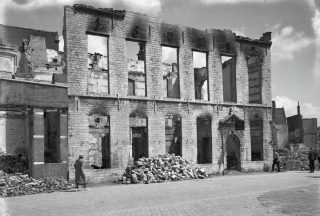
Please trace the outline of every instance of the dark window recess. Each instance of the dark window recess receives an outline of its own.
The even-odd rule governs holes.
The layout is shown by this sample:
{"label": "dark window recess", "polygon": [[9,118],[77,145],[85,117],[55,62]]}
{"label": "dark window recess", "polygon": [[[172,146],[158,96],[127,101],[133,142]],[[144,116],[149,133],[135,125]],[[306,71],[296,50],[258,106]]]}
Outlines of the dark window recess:
{"label": "dark window recess", "polygon": [[208,89],[208,77],[207,58],[207,53],[193,51],[193,57],[194,77],[195,98],[197,100],[202,100],[207,101],[209,100]]}
{"label": "dark window recess", "polygon": [[253,56],[255,57],[249,57],[247,60],[248,69],[249,95],[249,103],[254,103],[261,104],[262,102],[262,61],[261,57],[257,56]]}
{"label": "dark window recess", "polygon": [[251,145],[251,155],[252,161],[262,161],[263,159],[263,121],[260,119],[250,120],[250,127]]}
{"label": "dark window recess", "polygon": [[181,118],[173,116],[166,116],[165,123],[165,138],[166,148],[166,152],[170,154],[174,153],[176,155],[182,156],[182,147],[181,142],[182,138],[181,125]]}
{"label": "dark window recess", "polygon": [[223,56],[222,54],[221,59],[222,65],[223,85],[223,96],[224,102],[237,102],[237,96],[236,77],[236,61],[235,57]]}
{"label": "dark window recess", "polygon": [[60,123],[59,112],[52,111],[54,112],[45,112],[44,115],[44,127],[45,125],[44,132],[45,134],[44,139],[45,143],[44,154],[44,162],[47,163],[59,163],[60,161],[60,138],[59,127]]}
{"label": "dark window recess", "polygon": [[131,96],[135,95],[135,81],[131,79],[128,79],[128,95],[132,95]]}
{"label": "dark window recess", "polygon": [[111,162],[110,139],[110,130],[109,117],[107,116],[102,115],[98,114],[93,114],[89,115],[89,146],[90,144],[89,153],[89,159],[93,168],[98,169],[111,168]]}
{"label": "dark window recess", "polygon": [[198,164],[212,163],[212,143],[211,124],[211,119],[202,118],[198,118],[197,121],[197,158]]}
{"label": "dark window recess", "polygon": [[[128,87],[128,95],[145,96],[146,96],[146,86],[145,65],[145,44],[146,43],[142,42],[126,41],[127,49],[127,63],[128,77],[129,77],[128,81],[131,82],[130,80],[134,80],[134,85],[132,86],[129,82]],[[133,86],[133,91],[129,88],[132,88]]]}

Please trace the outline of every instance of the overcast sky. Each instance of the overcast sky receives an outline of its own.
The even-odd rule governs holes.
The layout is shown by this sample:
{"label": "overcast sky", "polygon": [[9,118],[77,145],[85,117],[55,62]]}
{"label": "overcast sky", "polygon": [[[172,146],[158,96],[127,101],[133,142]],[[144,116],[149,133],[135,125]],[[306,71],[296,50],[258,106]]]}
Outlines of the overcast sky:
{"label": "overcast sky", "polygon": [[117,9],[144,13],[161,18],[165,22],[184,25],[202,29],[233,29],[237,34],[253,38],[259,38],[263,32],[272,31],[272,94],[277,103],[277,107],[285,107],[287,116],[296,114],[296,105],[300,100],[301,111],[305,118],[317,117],[320,126],[320,6],[320,0],[77,0],[0,0],[0,23],[22,27],[52,31],[56,31],[61,35],[63,23],[63,5],[79,3],[87,4],[98,7],[111,7]]}

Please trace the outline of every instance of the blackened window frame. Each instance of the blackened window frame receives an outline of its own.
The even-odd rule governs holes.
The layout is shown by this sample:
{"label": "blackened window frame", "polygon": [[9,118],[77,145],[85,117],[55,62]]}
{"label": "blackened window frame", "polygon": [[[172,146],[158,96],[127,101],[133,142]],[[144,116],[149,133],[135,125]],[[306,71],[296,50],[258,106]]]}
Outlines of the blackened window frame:
{"label": "blackened window frame", "polygon": [[[222,71],[222,78],[223,94],[223,101],[226,102],[234,103],[238,103],[237,86],[237,77],[236,79],[237,71],[236,69],[237,65],[237,61],[236,57],[237,58],[235,54],[223,52],[221,54],[220,52],[220,56]],[[226,101],[224,97],[224,91],[223,70],[223,64],[222,59],[223,55],[225,57],[231,57],[229,58],[234,59],[235,63],[234,69],[235,71],[235,78],[234,76],[235,82],[235,98],[234,102],[231,98],[231,101]],[[231,91],[231,96],[232,94],[232,84],[230,85]],[[232,96],[231,97],[232,99]]]}
{"label": "blackened window frame", "polygon": [[[88,39],[88,35],[98,36],[107,38],[107,57],[108,69],[106,70],[102,70],[105,74],[105,71],[108,71],[106,72],[108,75],[108,90],[107,94],[110,94],[110,57],[109,44],[109,40],[110,36],[109,34],[93,31],[88,30],[86,31],[87,45],[87,54],[88,52],[88,45],[89,41]],[[92,70],[88,68],[86,68],[89,70]]]}
{"label": "blackened window frame", "polygon": [[[127,43],[128,41],[131,42],[144,43],[144,51],[145,49],[144,58],[144,68],[145,84],[145,96],[143,97],[147,97],[148,96],[147,91],[147,76],[146,59],[146,55],[147,51],[146,49],[147,45],[147,41],[146,40],[136,39],[135,39],[131,37],[127,37],[125,38],[126,44],[126,50],[127,48]],[[144,96],[140,96],[134,95],[134,97],[142,97]],[[128,70],[126,71],[128,75],[129,75],[129,71]],[[127,96],[129,96],[128,93],[127,91]],[[128,55],[127,57],[126,55],[126,61],[127,59]],[[126,69],[127,67],[127,62],[126,64]],[[136,92],[135,89],[134,92]],[[128,78],[129,81],[129,78],[128,76]],[[130,81],[127,82],[130,83],[128,82]]]}
{"label": "blackened window frame", "polygon": [[168,85],[167,88],[167,93],[166,98],[177,99],[181,99],[181,95],[180,82],[180,73],[179,66],[180,68],[179,63],[180,65],[179,58],[179,52],[180,48],[179,46],[175,46],[166,44],[161,43],[163,44],[159,44],[161,45],[161,64],[162,62],[162,47],[167,47],[176,49],[177,59],[177,74],[178,84],[179,94],[178,98],[170,97],[168,97]]}
{"label": "blackened window frame", "polygon": [[[208,65],[209,59],[209,54],[210,52],[206,50],[201,49],[197,49],[193,48],[192,50],[191,48],[192,54],[192,60],[193,74],[194,76],[194,63],[193,52],[205,53],[206,55],[206,61],[207,77],[207,92],[208,96],[207,100],[200,99],[196,99],[196,95],[195,82],[194,83],[194,90],[195,100],[200,101],[210,101],[210,96],[209,79],[209,63]],[[192,80],[195,81],[195,78]]]}
{"label": "blackened window frame", "polygon": [[[248,103],[251,104],[263,104],[263,102],[262,95],[263,95],[262,91],[263,79],[262,81],[263,73],[263,58],[259,55],[248,55],[246,58],[246,63],[248,74]],[[249,62],[250,58],[256,58],[256,62],[259,61],[260,61],[259,81],[259,100],[258,102],[254,100],[253,101],[250,101],[250,98],[253,96],[250,96],[250,80],[249,73],[250,75],[249,68]]]}

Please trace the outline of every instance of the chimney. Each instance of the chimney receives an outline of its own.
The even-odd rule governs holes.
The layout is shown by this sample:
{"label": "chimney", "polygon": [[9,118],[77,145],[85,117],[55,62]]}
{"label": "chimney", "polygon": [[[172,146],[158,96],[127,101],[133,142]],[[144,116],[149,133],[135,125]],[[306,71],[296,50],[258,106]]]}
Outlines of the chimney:
{"label": "chimney", "polygon": [[300,114],[300,107],[299,102],[298,100],[297,113],[299,116]]}
{"label": "chimney", "polygon": [[275,112],[276,104],[274,100],[272,100],[272,115],[273,119],[275,116]]}
{"label": "chimney", "polygon": [[263,33],[262,37],[260,37],[260,40],[267,42],[270,42],[271,40],[271,36],[272,32],[267,32]]}

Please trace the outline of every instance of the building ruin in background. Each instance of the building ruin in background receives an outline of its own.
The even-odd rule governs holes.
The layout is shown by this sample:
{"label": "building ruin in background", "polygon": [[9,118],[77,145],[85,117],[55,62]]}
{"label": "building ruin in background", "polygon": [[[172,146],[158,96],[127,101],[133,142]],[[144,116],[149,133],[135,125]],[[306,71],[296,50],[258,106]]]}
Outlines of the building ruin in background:
{"label": "building ruin in background", "polygon": [[67,114],[68,102],[67,93],[66,76],[63,72],[64,68],[63,55],[58,50],[59,41],[57,33],[9,26],[4,25],[0,25],[0,150],[7,154],[27,154],[29,161],[29,166],[30,174],[35,177],[52,176],[62,176],[67,177],[68,171],[67,160],[68,162],[67,133]]}

